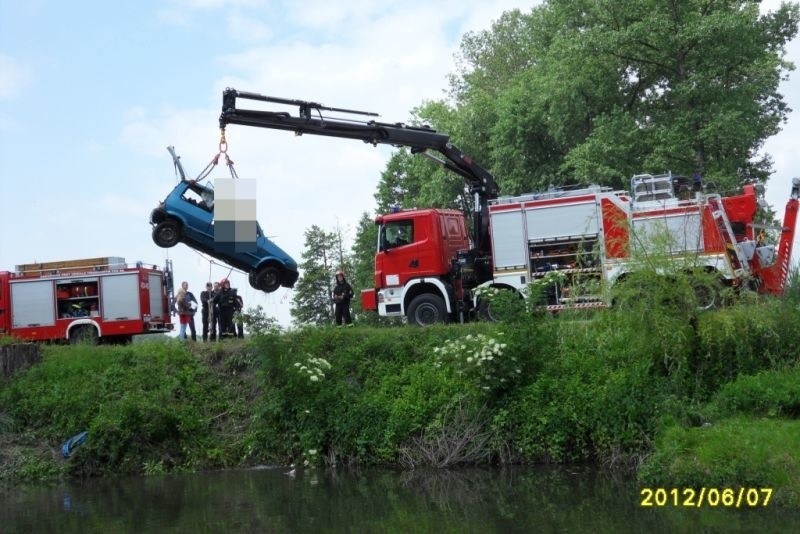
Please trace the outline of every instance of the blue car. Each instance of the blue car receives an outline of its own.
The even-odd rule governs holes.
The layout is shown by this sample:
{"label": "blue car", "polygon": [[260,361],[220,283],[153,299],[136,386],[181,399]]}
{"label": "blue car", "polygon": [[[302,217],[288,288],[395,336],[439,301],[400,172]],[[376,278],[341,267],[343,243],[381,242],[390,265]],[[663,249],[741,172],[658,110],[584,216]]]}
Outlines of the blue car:
{"label": "blue car", "polygon": [[215,243],[214,232],[213,201],[214,190],[193,180],[186,180],[181,168],[181,181],[151,213],[150,222],[153,227],[152,237],[156,245],[163,248],[173,247],[180,242],[228,264],[238,269],[248,273],[250,284],[253,288],[267,292],[274,292],[281,286],[289,288],[293,287],[299,275],[295,260],[265,236],[260,226],[256,223],[256,242],[246,247],[235,247],[230,243]]}

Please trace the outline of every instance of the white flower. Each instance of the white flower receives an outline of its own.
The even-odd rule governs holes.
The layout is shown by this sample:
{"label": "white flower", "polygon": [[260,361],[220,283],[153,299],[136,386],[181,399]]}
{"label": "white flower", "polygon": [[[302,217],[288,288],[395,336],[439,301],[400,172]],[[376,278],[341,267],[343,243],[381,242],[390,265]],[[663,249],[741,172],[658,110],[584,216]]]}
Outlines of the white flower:
{"label": "white flower", "polygon": [[316,382],[319,381],[319,377],[316,376],[316,375],[312,375],[309,377],[312,382]]}

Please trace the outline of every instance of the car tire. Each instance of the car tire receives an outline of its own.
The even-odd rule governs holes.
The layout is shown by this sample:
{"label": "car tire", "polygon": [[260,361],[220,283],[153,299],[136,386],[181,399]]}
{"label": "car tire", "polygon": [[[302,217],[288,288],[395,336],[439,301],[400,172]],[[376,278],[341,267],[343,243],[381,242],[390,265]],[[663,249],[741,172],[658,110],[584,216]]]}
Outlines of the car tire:
{"label": "car tire", "polygon": [[437,295],[429,294],[422,294],[417,296],[412,300],[407,313],[409,323],[418,326],[428,326],[440,323],[448,323],[448,317],[444,300]]}
{"label": "car tire", "polygon": [[175,246],[180,240],[181,235],[180,226],[177,222],[171,219],[167,219],[159,223],[154,227],[152,236],[155,244],[162,248],[170,248]]}
{"label": "car tire", "polygon": [[270,293],[275,291],[281,286],[281,272],[279,268],[274,265],[267,265],[258,270],[256,277],[256,284],[257,288],[265,292]]}
{"label": "car tire", "polygon": [[257,282],[257,273],[254,271],[250,271],[248,274],[248,281],[250,286],[255,289],[259,289]]}

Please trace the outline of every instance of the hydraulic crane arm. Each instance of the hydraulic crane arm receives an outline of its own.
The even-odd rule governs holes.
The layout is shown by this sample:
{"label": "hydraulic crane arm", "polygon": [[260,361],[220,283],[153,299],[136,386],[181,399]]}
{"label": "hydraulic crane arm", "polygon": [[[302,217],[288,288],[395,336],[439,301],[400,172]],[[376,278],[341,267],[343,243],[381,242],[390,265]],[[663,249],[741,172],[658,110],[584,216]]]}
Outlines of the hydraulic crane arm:
{"label": "hydraulic crane arm", "polygon": [[[383,123],[372,120],[362,121],[322,116],[324,111],[369,116],[379,116],[375,113],[328,107],[313,102],[273,97],[228,88],[224,92],[220,126],[223,130],[228,124],[235,124],[290,131],[297,135],[310,134],[359,140],[372,145],[385,144],[410,148],[413,153],[422,153],[428,150],[436,150],[446,159],[433,158],[446,168],[462,176],[468,182],[470,193],[475,196],[474,233],[475,248],[482,251],[488,246],[488,201],[498,197],[499,188],[491,174],[450,143],[448,136],[426,126],[414,127],[399,123]],[[237,98],[299,107],[298,116],[293,116],[285,111],[272,111],[237,108]]]}

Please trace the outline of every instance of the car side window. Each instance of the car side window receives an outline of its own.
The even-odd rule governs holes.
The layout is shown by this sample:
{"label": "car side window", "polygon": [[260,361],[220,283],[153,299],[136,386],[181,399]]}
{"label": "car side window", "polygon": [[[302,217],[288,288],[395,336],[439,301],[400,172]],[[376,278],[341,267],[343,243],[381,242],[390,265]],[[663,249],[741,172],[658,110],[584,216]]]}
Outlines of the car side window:
{"label": "car side window", "polygon": [[189,186],[180,197],[185,201],[208,211],[213,211],[213,192],[203,189],[197,190]]}

